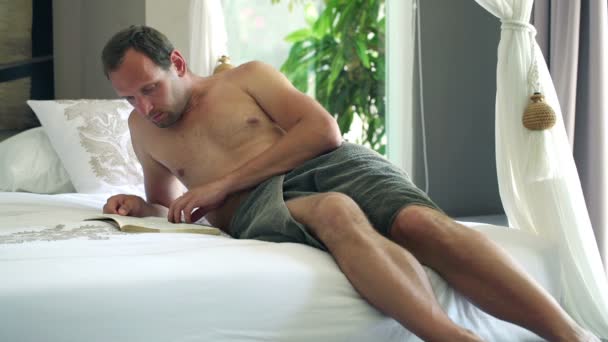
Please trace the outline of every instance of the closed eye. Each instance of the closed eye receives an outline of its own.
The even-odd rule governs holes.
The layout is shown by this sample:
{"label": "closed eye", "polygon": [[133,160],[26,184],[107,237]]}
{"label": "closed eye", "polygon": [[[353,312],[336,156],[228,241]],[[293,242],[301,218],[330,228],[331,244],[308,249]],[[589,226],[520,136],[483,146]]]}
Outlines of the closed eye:
{"label": "closed eye", "polygon": [[149,85],[143,88],[142,90],[142,94],[145,95],[150,95],[153,91],[157,89],[157,83],[156,83]]}

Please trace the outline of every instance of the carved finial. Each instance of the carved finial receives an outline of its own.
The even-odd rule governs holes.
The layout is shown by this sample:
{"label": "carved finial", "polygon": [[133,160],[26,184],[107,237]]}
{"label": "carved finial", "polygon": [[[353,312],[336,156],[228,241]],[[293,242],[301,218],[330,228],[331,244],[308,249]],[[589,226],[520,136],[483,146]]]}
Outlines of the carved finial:
{"label": "carved finial", "polygon": [[218,58],[217,64],[213,71],[213,74],[215,74],[225,70],[233,68],[233,66],[229,57],[224,55],[223,55]]}

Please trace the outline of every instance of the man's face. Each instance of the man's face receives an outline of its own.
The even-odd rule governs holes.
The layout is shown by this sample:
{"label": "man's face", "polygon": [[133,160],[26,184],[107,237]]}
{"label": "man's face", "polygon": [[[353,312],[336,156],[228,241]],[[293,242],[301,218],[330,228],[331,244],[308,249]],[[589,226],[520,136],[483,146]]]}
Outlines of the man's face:
{"label": "man's face", "polygon": [[134,107],[135,111],[142,115],[160,128],[170,127],[180,119],[188,102],[188,95],[181,79],[173,63],[167,71],[158,66],[145,55],[130,48],[126,53],[122,62],[118,69],[109,74],[109,78],[118,95],[125,99]]}

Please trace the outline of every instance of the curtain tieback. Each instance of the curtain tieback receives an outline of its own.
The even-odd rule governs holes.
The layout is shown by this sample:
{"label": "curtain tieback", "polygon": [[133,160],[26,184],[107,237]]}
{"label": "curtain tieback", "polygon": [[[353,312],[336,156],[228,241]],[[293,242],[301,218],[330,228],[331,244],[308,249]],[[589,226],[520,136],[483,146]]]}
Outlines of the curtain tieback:
{"label": "curtain tieback", "polygon": [[526,22],[518,20],[504,19],[506,20],[501,20],[502,24],[501,29],[504,30],[524,31],[528,31],[531,35],[536,35],[536,30],[534,26]]}

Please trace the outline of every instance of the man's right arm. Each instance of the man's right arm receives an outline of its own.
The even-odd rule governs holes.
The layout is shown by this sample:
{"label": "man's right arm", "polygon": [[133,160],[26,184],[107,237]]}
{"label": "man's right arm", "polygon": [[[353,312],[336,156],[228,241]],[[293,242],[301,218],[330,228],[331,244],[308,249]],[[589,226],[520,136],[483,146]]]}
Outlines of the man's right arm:
{"label": "man's right arm", "polygon": [[136,117],[137,113],[133,112],[129,118],[129,125],[134,152],[142,166],[144,177],[144,182],[147,201],[138,196],[122,194],[110,197],[103,209],[103,213],[110,213],[122,215],[142,217],[149,216],[155,216],[166,217],[169,207],[174,200],[180,196],[183,188],[177,178],[165,167],[151,156],[146,150],[141,127],[139,127],[143,122],[141,117]]}

